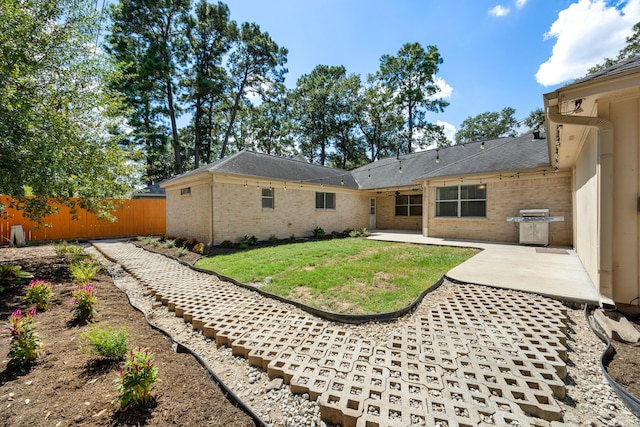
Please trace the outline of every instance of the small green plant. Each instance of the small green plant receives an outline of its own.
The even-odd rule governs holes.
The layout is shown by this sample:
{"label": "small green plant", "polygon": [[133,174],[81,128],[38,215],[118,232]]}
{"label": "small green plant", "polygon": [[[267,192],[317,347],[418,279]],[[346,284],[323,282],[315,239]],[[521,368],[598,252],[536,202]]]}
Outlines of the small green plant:
{"label": "small green plant", "polygon": [[151,240],[151,245],[154,247],[159,247],[161,244],[159,240],[155,239]]}
{"label": "small green plant", "polygon": [[289,242],[292,243],[296,241],[296,239],[295,234],[291,234],[289,238]]}
{"label": "small green plant", "polygon": [[131,350],[123,368],[121,370],[117,382],[117,389],[119,393],[117,400],[121,410],[142,406],[150,402],[151,398],[151,393],[158,378],[158,369],[155,365],[153,359],[153,354],[146,349],[137,348],[136,350]]}
{"label": "small green plant", "polygon": [[321,227],[317,226],[312,232],[314,237],[318,239],[322,239],[325,237],[326,233]]}
{"label": "small green plant", "polygon": [[249,246],[248,244],[243,242],[239,244],[240,249],[244,250],[249,248],[247,247]]}
{"label": "small green plant", "polygon": [[175,245],[175,240],[168,239],[170,240],[165,240],[164,245],[167,248],[173,248],[177,245]]}
{"label": "small green plant", "polygon": [[279,239],[277,238],[275,234],[271,234],[268,240],[269,243],[271,244],[275,244],[277,243]]}
{"label": "small green plant", "polygon": [[22,284],[25,280],[34,277],[31,273],[24,271],[20,265],[0,265],[0,292],[4,291],[4,289],[10,286]]}
{"label": "small green plant", "polygon": [[75,281],[79,284],[83,285],[89,283],[95,276],[101,268],[101,265],[96,261],[89,257],[85,256],[83,259],[73,262],[69,266],[70,272]]}
{"label": "small green plant", "polygon": [[35,305],[35,308],[39,310],[47,310],[50,304],[50,300],[53,295],[51,288],[52,286],[50,282],[43,280],[31,280],[28,285],[24,286],[25,294],[23,300]]}
{"label": "small green plant", "polygon": [[257,245],[258,241],[256,237],[257,236],[251,235],[253,236],[244,235],[240,240],[240,245],[245,244],[249,246],[253,246]]}
{"label": "small green plant", "polygon": [[186,255],[189,251],[186,247],[182,247],[178,249],[177,252],[178,257],[182,257]]}
{"label": "small green plant", "polygon": [[228,240],[225,240],[219,245],[223,248],[232,248],[233,246],[233,245],[232,241]]}
{"label": "small green plant", "polygon": [[22,367],[39,356],[39,350],[43,346],[35,330],[33,319],[36,313],[35,308],[24,315],[19,307],[13,312],[9,318],[9,329],[11,336],[11,342],[8,356],[12,362]]}
{"label": "small green plant", "polygon": [[129,336],[127,329],[123,327],[118,329],[112,328],[107,324],[100,327],[93,323],[88,331],[83,332],[80,336],[84,344],[80,346],[84,351],[90,354],[94,354],[110,360],[121,360],[127,352],[127,347]]}
{"label": "small green plant", "polygon": [[368,228],[362,228],[362,230],[360,232],[360,236],[362,237],[366,237],[370,236],[370,232],[366,229]]}
{"label": "small green plant", "polygon": [[95,314],[95,310],[94,306],[97,301],[96,292],[96,284],[86,284],[84,285],[78,285],[77,289],[72,292],[72,298],[71,303],[74,304],[74,316],[77,320],[84,321],[88,321],[92,319]]}
{"label": "small green plant", "polygon": [[352,238],[356,238],[360,236],[360,232],[356,230],[352,230],[347,234]]}

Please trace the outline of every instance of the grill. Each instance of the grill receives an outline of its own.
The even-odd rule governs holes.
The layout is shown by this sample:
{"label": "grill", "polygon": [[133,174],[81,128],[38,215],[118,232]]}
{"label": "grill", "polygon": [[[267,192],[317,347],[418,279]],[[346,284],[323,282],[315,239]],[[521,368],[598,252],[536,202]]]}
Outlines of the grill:
{"label": "grill", "polygon": [[519,224],[519,243],[523,244],[542,245],[547,246],[549,243],[549,223],[564,221],[564,216],[549,216],[549,209],[525,209],[520,211],[520,217],[508,217],[507,221]]}

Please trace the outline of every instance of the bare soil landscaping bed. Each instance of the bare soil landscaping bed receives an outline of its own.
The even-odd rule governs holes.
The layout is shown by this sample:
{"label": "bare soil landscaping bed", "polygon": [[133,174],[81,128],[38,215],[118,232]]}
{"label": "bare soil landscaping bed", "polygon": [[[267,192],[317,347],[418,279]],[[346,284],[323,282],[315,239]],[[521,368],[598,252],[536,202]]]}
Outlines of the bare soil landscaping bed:
{"label": "bare soil landscaping bed", "polygon": [[54,297],[50,309],[35,315],[35,326],[43,345],[39,358],[23,371],[9,363],[8,355],[10,342],[7,320],[11,313],[20,306],[23,310],[31,308],[22,300],[24,293],[22,286],[12,286],[0,294],[0,316],[2,320],[2,331],[0,335],[0,426],[62,426],[75,425],[98,426],[132,425],[163,426],[169,425],[254,426],[253,420],[227,400],[192,355],[176,353],[165,336],[148,325],[143,315],[131,306],[126,296],[113,283],[110,277],[103,271],[98,274],[93,282],[97,285],[96,324],[127,328],[130,334],[129,348],[142,347],[150,350],[159,369],[159,381],[155,387],[151,404],[144,408],[120,411],[114,400],[117,396],[116,381],[121,364],[104,362],[97,356],[87,354],[79,349],[80,334],[89,328],[87,324],[79,324],[73,320],[71,293],[76,287],[69,274],[65,259],[57,256],[52,246],[35,246],[22,248],[0,248],[0,264],[22,265],[23,269],[34,274],[34,278],[48,280],[53,284]]}

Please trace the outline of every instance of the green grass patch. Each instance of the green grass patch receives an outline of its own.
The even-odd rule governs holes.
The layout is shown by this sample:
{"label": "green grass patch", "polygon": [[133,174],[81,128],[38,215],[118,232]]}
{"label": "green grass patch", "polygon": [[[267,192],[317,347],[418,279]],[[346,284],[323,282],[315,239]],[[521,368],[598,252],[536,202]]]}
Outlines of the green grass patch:
{"label": "green grass patch", "polygon": [[381,313],[397,310],[411,303],[419,294],[439,280],[442,275],[478,252],[474,249],[420,245],[359,239],[337,239],[324,241],[308,242],[263,248],[200,259],[196,266],[211,270],[245,283],[264,282],[266,277],[272,277],[271,284],[263,286],[263,290],[322,309],[338,313],[360,314],[367,313]]}

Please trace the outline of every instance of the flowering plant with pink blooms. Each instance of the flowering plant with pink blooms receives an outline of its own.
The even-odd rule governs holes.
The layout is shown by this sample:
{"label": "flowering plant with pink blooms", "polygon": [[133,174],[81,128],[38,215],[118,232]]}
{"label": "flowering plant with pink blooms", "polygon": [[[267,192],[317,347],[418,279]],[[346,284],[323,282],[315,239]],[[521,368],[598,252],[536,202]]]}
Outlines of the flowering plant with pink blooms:
{"label": "flowering plant with pink blooms", "polygon": [[139,347],[135,350],[131,350],[123,368],[121,370],[117,382],[117,387],[119,394],[117,400],[122,410],[147,404],[151,399],[151,393],[158,378],[158,369],[153,360],[153,354],[147,349],[144,350]]}
{"label": "flowering plant with pink blooms", "polygon": [[22,367],[39,356],[39,350],[43,346],[35,330],[33,319],[36,313],[35,308],[28,312],[23,314],[19,307],[9,316],[9,329],[11,336],[10,349],[8,355],[12,362],[17,364]]}
{"label": "flowering plant with pink blooms", "polygon": [[96,284],[87,284],[85,285],[78,285],[77,289],[72,292],[72,298],[71,303],[75,305],[74,310],[74,315],[76,319],[86,321],[90,320],[95,314],[94,306],[97,301],[96,292]]}
{"label": "flowering plant with pink blooms", "polygon": [[47,310],[50,304],[50,300],[53,295],[51,288],[52,286],[50,282],[43,280],[31,280],[28,285],[24,286],[25,292],[24,300],[30,303],[35,304],[35,308],[39,310]]}

